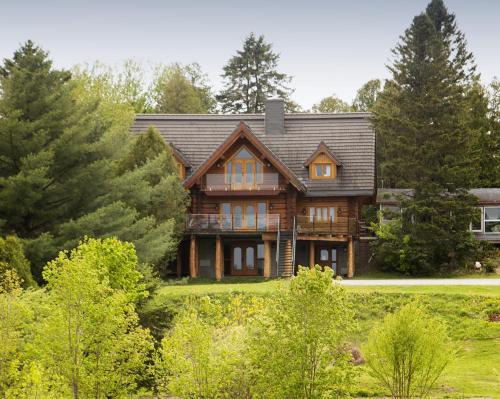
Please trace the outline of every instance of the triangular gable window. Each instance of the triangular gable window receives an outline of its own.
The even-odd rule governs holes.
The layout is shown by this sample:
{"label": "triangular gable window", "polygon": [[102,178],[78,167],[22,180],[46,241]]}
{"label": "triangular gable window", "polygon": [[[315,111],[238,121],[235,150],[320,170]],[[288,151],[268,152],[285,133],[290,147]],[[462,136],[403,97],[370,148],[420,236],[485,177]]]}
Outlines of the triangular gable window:
{"label": "triangular gable window", "polygon": [[263,165],[244,145],[236,154],[225,163],[225,183],[231,185],[235,189],[249,189],[254,188],[257,184],[262,184],[264,179],[263,172]]}

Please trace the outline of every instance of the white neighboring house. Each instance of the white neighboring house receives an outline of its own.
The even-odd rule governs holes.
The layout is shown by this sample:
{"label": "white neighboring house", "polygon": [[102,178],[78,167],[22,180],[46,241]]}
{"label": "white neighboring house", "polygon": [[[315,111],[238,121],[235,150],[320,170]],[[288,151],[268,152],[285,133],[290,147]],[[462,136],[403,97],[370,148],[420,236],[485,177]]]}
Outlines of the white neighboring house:
{"label": "white neighboring house", "polygon": [[[498,246],[500,243],[500,188],[476,188],[469,191],[478,198],[479,204],[477,218],[471,225],[470,229],[474,234],[478,240],[487,241]],[[388,220],[396,213],[400,212],[399,199],[402,196],[412,196],[413,189],[378,189],[376,202],[381,212],[381,221],[384,222]]]}

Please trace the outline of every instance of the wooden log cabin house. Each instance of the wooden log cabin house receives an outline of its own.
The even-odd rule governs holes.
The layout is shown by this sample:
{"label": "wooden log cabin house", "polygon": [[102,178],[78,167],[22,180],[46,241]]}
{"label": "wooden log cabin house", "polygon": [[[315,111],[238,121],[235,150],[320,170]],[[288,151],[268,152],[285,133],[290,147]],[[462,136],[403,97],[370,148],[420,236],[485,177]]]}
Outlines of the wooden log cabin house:
{"label": "wooden log cabin house", "polygon": [[297,265],[319,265],[332,267],[338,275],[350,277],[354,276],[357,259],[362,260],[362,232],[360,228],[360,212],[363,204],[374,203],[376,191],[375,182],[375,133],[371,126],[369,113],[303,114],[285,114],[283,99],[267,99],[265,114],[219,115],[178,115],[146,114],[136,116],[133,132],[142,132],[152,125],[158,129],[165,141],[171,145],[185,188],[190,191],[191,201],[184,237],[178,249],[177,270],[178,275],[202,276],[219,280],[225,276],[262,276],[266,277],[289,276],[295,273]]}

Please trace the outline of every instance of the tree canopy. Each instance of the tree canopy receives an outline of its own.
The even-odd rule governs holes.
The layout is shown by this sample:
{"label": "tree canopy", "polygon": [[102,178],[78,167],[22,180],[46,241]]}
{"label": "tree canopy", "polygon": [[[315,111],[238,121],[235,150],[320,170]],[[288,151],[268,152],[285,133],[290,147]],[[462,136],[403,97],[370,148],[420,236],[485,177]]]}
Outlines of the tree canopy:
{"label": "tree canopy", "polygon": [[74,247],[84,235],[97,237],[114,236],[135,243],[141,262],[154,263],[174,252],[176,241],[176,220],[173,216],[183,212],[183,207],[173,210],[173,204],[165,211],[159,203],[164,203],[163,193],[182,194],[180,199],[169,203],[178,205],[186,202],[177,175],[171,169],[161,170],[162,166],[172,162],[168,151],[124,173],[118,173],[117,165],[133,146],[134,138],[129,131],[134,115],[132,106],[118,103],[112,98],[102,95],[101,90],[86,90],[79,80],[72,80],[70,72],[54,69],[47,53],[29,40],[2,66],[0,80],[2,95],[0,99],[0,211],[0,229],[3,234],[17,234],[24,242],[27,255],[32,264],[34,276],[40,281],[42,265],[61,249]]}

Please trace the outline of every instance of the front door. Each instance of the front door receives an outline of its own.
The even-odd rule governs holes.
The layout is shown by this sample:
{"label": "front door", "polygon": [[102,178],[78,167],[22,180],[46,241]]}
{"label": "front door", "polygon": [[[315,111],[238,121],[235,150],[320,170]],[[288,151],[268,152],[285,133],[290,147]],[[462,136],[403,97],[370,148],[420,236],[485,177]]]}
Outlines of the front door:
{"label": "front door", "polygon": [[232,247],[231,256],[231,275],[248,276],[257,275],[258,269],[256,262],[257,257],[256,250],[256,245],[252,244],[236,244]]}
{"label": "front door", "polygon": [[325,267],[329,267],[333,269],[336,276],[337,274],[337,249],[332,246],[334,245],[321,244],[317,246],[316,257],[316,262],[314,262],[324,268]]}

